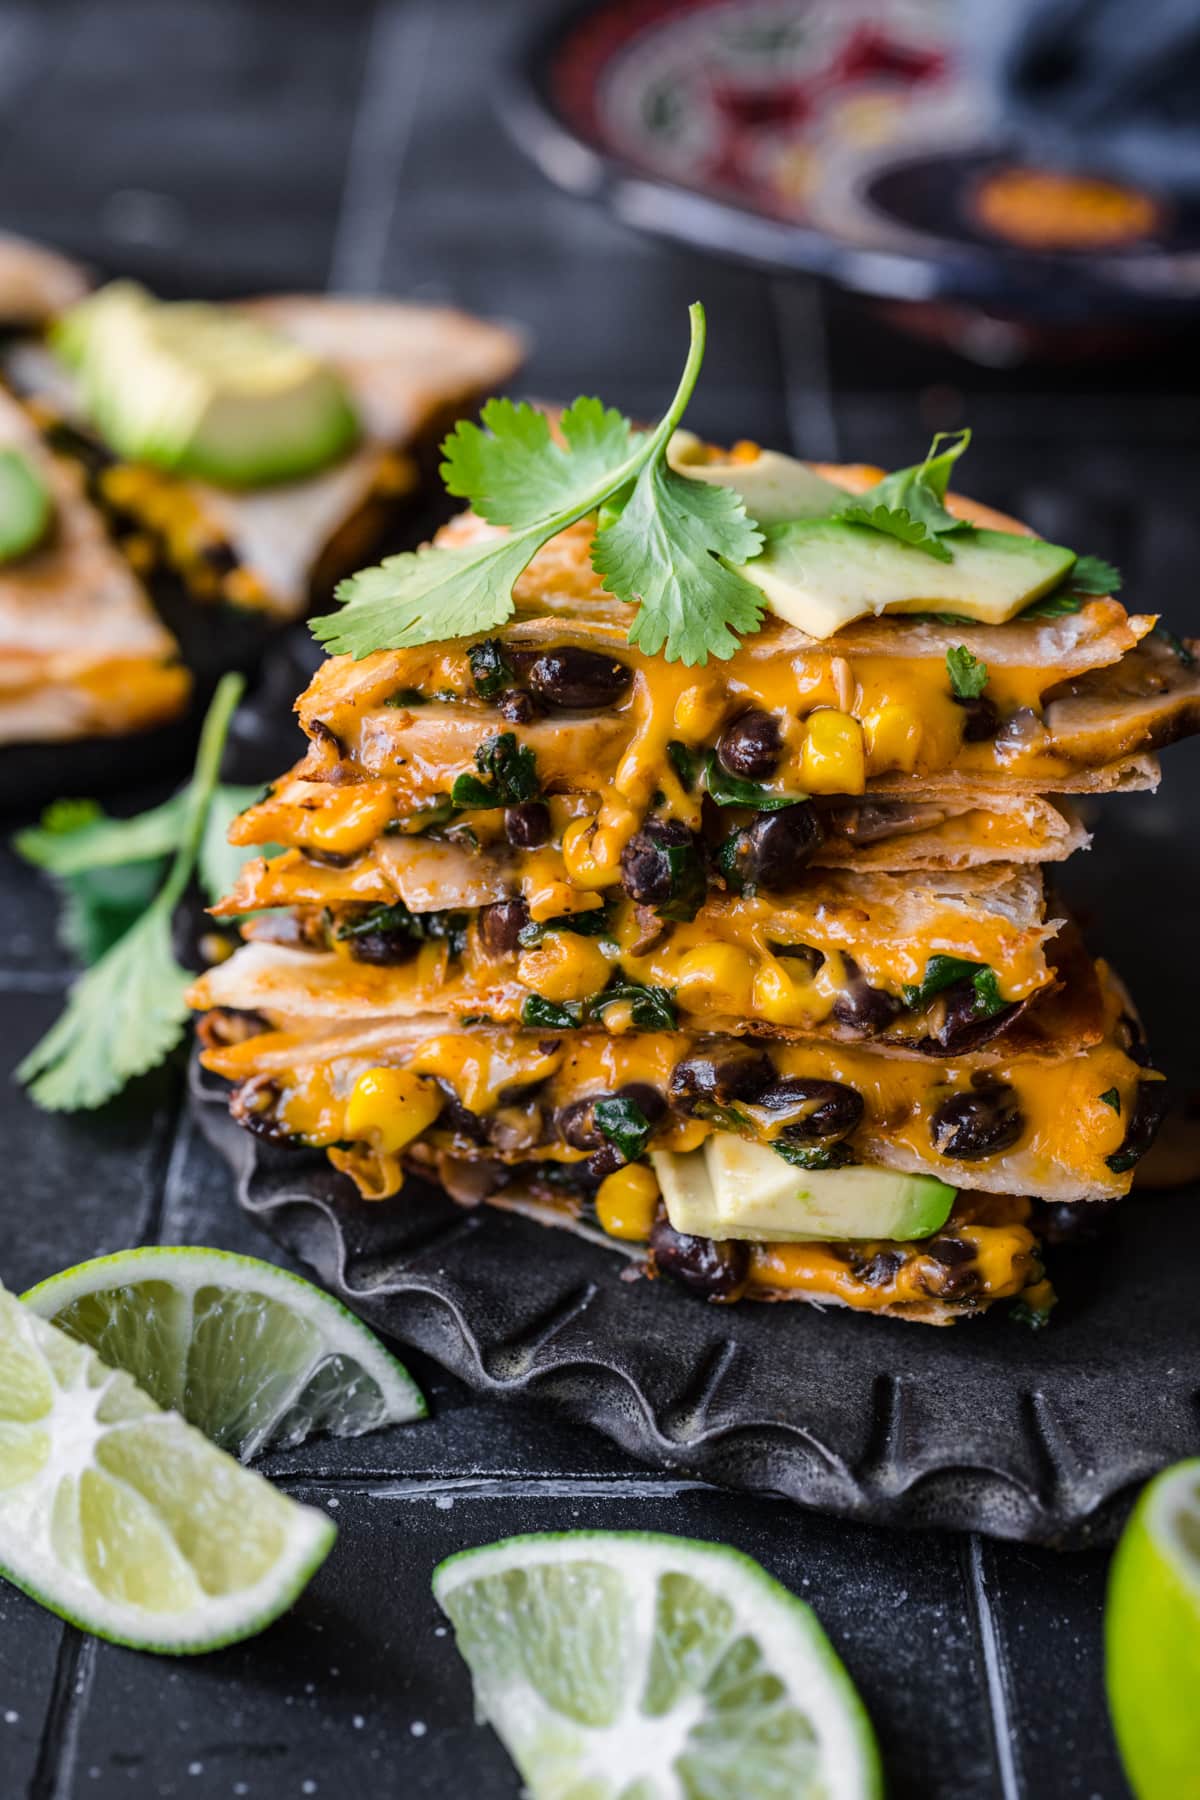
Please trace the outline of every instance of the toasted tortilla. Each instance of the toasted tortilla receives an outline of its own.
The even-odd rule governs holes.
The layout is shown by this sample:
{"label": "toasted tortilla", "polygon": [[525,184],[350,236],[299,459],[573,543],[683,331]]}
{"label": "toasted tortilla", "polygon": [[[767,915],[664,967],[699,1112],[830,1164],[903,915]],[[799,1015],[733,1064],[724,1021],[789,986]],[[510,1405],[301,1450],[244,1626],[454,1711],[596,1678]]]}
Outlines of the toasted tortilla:
{"label": "toasted tortilla", "polygon": [[110,541],[102,517],[85,496],[81,474],[73,464],[48,452],[23,407],[0,392],[0,447],[19,450],[36,469],[54,499],[55,517],[44,546],[0,567],[0,743],[59,741],[95,734],[119,734],[144,729],[178,716],[187,702],[191,677],[179,661],[176,640],[161,622],[141,582]]}

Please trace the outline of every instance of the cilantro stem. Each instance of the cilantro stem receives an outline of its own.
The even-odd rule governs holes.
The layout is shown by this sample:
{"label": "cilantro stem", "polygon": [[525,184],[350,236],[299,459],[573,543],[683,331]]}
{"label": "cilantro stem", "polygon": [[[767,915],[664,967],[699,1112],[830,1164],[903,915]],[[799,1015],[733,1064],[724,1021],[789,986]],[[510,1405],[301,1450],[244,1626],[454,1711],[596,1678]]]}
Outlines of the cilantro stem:
{"label": "cilantro stem", "polygon": [[156,903],[169,913],[183,896],[196,863],[232,717],[245,689],[244,676],[231,671],[221,678],[203,723],[178,846]]}

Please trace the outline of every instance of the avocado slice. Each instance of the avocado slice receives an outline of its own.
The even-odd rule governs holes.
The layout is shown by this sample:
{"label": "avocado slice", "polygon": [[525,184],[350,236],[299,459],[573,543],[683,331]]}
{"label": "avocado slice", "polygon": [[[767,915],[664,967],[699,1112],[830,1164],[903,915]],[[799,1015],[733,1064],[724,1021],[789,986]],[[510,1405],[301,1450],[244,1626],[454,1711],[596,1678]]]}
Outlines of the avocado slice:
{"label": "avocado slice", "polygon": [[0,450],[0,563],[7,563],[27,554],[38,546],[46,536],[54,511],[50,494],[37,471],[26,457],[16,449]]}
{"label": "avocado slice", "polygon": [[751,1142],[728,1132],[717,1132],[697,1151],[686,1153],[652,1152],[651,1158],[671,1223],[678,1231],[712,1238],[788,1242],[827,1240],[906,1240],[927,1237],[942,1228],[953,1206],[957,1190],[934,1178],[907,1175],[866,1165],[811,1172],[794,1168],[767,1146]]}
{"label": "avocado slice", "polygon": [[761,526],[827,515],[851,499],[846,490],[824,479],[807,463],[774,451],[764,450],[752,461],[702,461],[702,441],[687,431],[677,431],[671,438],[667,452],[668,463],[681,475],[737,491],[749,515]]}
{"label": "avocado slice", "polygon": [[768,529],[765,550],[739,571],[763,591],[771,611],[814,638],[825,639],[855,619],[885,612],[947,611],[986,625],[1008,622],[1028,604],[1055,588],[1077,559],[1073,551],[1036,538],[989,530],[961,530],[942,539],[954,559],[947,564],[868,526],[833,518],[796,521]]}
{"label": "avocado slice", "polygon": [[118,455],[228,487],[243,488],[302,478],[338,459],[355,444],[360,427],[339,375],[304,347],[232,308],[195,302],[160,302],[134,284],[118,282],[63,315],[52,336],[56,350],[77,370],[83,403],[100,434]]}

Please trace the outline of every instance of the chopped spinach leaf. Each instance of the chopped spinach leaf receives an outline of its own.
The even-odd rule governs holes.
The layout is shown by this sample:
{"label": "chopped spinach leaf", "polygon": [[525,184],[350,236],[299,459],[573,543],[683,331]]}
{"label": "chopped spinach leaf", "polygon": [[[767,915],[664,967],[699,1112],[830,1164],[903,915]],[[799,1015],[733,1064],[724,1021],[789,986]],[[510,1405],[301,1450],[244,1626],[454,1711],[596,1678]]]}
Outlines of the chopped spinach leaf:
{"label": "chopped spinach leaf", "polygon": [[1101,1102],[1107,1105],[1119,1116],[1121,1112],[1121,1104],[1119,1090],[1114,1086],[1099,1096]]}
{"label": "chopped spinach leaf", "polygon": [[592,1115],[598,1128],[607,1140],[617,1148],[628,1162],[635,1161],[645,1150],[653,1129],[641,1110],[633,1100],[622,1096],[613,1096],[596,1101],[592,1109]]}
{"label": "chopped spinach leaf", "polygon": [[391,904],[373,906],[357,916],[344,921],[336,928],[335,936],[341,941],[349,941],[352,948],[355,939],[367,936],[402,936],[417,941],[447,941],[452,956],[460,956],[465,947],[469,916],[466,912],[446,911],[414,913],[402,901]]}
{"label": "chopped spinach leaf", "polygon": [[589,911],[560,915],[541,921],[530,921],[522,927],[518,935],[518,943],[524,947],[531,947],[539,943],[547,932],[569,932],[586,937],[603,937],[608,929],[608,909],[603,906]]}
{"label": "chopped spinach leaf", "polygon": [[722,766],[715,752],[709,752],[704,765],[704,779],[706,791],[718,806],[743,806],[760,811],[781,810],[808,798],[805,793],[775,795],[758,782],[729,775]]}
{"label": "chopped spinach leaf", "polygon": [[468,659],[477,694],[484,700],[492,700],[507,688],[512,686],[515,680],[514,672],[504,656],[502,643],[496,639],[487,639],[468,647]]}
{"label": "chopped spinach leaf", "polygon": [[791,1166],[801,1169],[818,1171],[844,1167],[854,1162],[854,1155],[848,1145],[839,1142],[828,1146],[796,1144],[782,1138],[770,1140],[770,1148]]}
{"label": "chopped spinach leaf", "polygon": [[671,740],[667,746],[667,756],[682,787],[689,793],[694,788],[697,776],[697,766],[696,759],[688,747],[678,740]]}
{"label": "chopped spinach leaf", "polygon": [[1009,1321],[1031,1330],[1039,1330],[1048,1325],[1053,1305],[1034,1307],[1022,1300],[1016,1300],[1008,1309],[1007,1316]]}
{"label": "chopped spinach leaf", "polygon": [[641,1031],[672,1031],[676,1029],[677,1017],[674,1002],[674,990],[629,983],[618,980],[608,987],[590,1003],[589,1011],[600,1018],[609,1006],[619,1003],[630,1003],[632,1024]]}
{"label": "chopped spinach leaf", "polygon": [[557,1004],[536,995],[528,995],[523,1003],[522,1022],[526,1027],[562,1030],[578,1028],[583,1022],[583,1006],[577,1002]]}
{"label": "chopped spinach leaf", "polygon": [[1191,667],[1196,663],[1196,657],[1180,639],[1166,627],[1160,624],[1156,624],[1151,634],[1164,643],[1173,653],[1184,667]]}
{"label": "chopped spinach leaf", "polygon": [[474,754],[479,776],[464,773],[455,779],[451,792],[451,801],[459,808],[495,809],[537,798],[538,786],[534,753],[527,746],[518,745],[514,733],[507,732],[488,737]]}
{"label": "chopped spinach leaf", "polygon": [[403,687],[396,690],[385,700],[384,704],[391,708],[411,708],[427,704],[426,696],[419,689],[408,687]]}
{"label": "chopped spinach leaf", "polygon": [[906,1006],[913,1009],[925,1007],[937,995],[966,978],[971,977],[974,993],[974,1014],[977,1019],[989,1019],[1009,1005],[1001,995],[995,972],[990,966],[938,953],[929,959],[920,985],[908,985],[902,990]]}

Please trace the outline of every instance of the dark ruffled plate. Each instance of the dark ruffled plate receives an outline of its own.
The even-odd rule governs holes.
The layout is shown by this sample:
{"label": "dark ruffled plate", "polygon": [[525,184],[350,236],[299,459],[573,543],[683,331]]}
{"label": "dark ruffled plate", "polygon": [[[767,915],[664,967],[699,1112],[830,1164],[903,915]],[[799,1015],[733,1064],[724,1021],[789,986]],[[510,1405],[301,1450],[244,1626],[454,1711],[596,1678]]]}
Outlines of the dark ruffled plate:
{"label": "dark ruffled plate", "polygon": [[535,1392],[658,1466],[880,1524],[979,1530],[1000,1537],[1075,1546],[1112,1536],[1136,1485],[1164,1463],[1196,1450],[1200,1432],[1195,1275],[1200,1257],[1200,1212],[1180,1198],[1139,1199],[1127,1205],[1111,1238],[1066,1266],[1062,1305],[1050,1329],[1034,1333],[998,1313],[944,1331],[800,1306],[709,1307],[664,1282],[622,1281],[623,1258],[570,1236],[488,1208],[466,1213],[434,1188],[411,1183],[395,1204],[367,1204],[320,1156],[264,1145],[229,1120],[223,1086],[193,1065],[193,1094],[204,1129],[236,1173],[240,1204],[370,1324],[393,1338],[420,1347],[476,1389],[491,1393]]}

